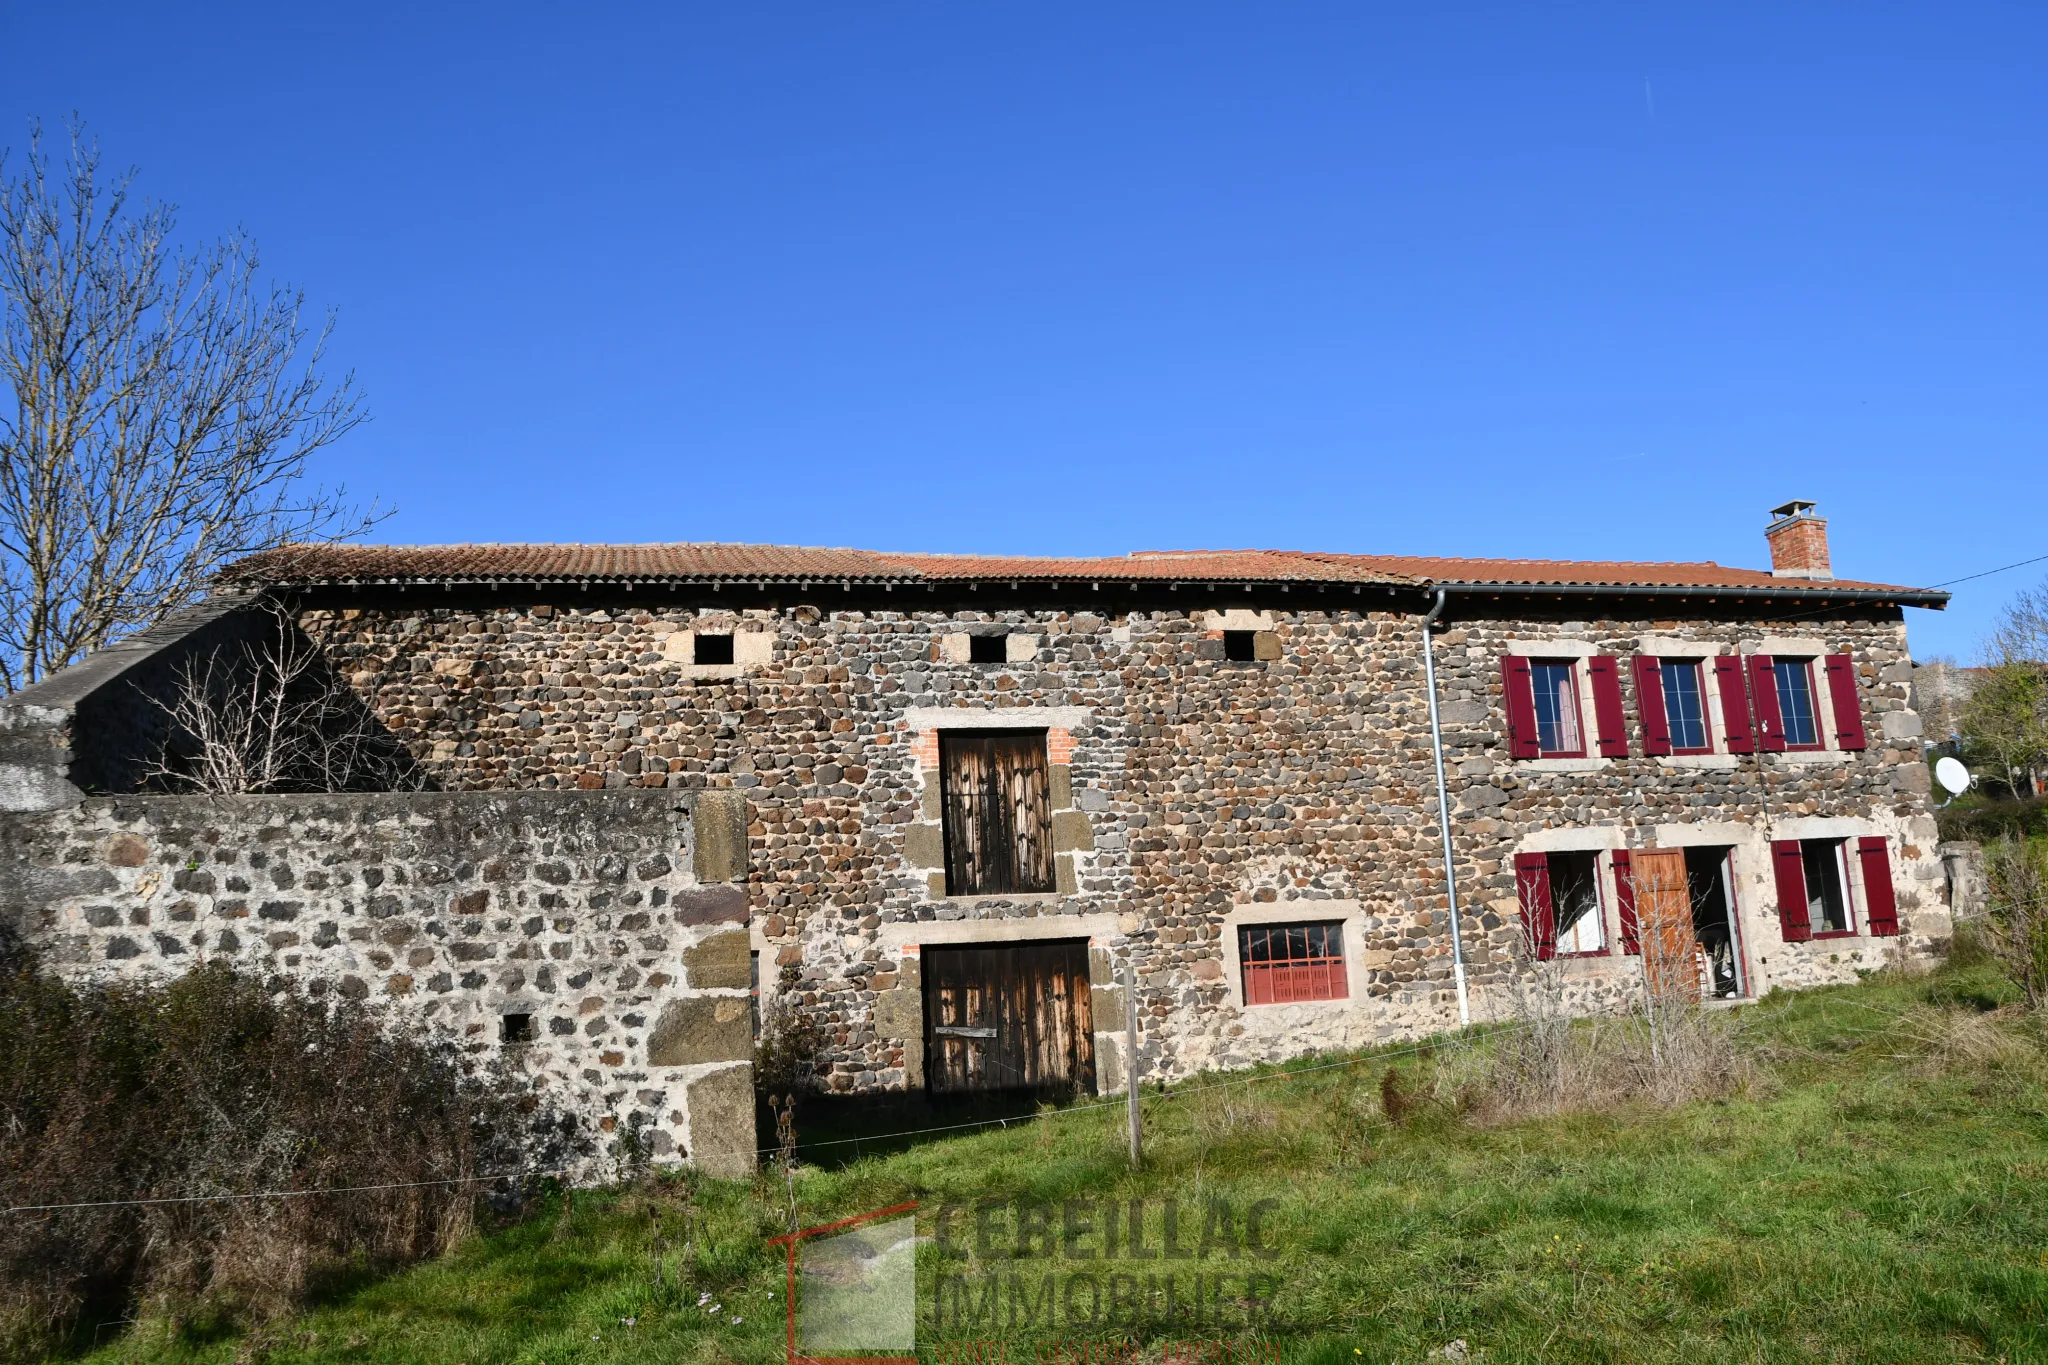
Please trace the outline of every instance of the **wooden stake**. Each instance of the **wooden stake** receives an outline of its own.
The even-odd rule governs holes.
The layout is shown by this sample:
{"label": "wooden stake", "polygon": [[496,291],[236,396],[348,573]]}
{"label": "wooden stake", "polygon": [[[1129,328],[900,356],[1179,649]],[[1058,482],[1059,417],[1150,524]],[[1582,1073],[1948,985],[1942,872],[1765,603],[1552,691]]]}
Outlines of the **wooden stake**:
{"label": "wooden stake", "polygon": [[1135,970],[1128,958],[1124,965],[1124,981],[1126,1028],[1125,1066],[1127,1086],[1130,1153],[1131,1166],[1135,1169],[1141,1165],[1141,1121],[1139,1099],[1137,1026],[1137,1009],[1135,995]]}

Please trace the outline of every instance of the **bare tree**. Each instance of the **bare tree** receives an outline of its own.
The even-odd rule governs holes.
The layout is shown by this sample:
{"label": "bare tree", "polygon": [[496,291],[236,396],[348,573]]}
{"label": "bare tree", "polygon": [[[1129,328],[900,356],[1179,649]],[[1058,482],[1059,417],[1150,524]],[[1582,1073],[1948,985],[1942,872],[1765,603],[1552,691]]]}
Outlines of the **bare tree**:
{"label": "bare tree", "polygon": [[302,481],[309,457],[366,419],[352,374],[330,384],[320,372],[333,318],[314,332],[302,322],[303,293],[259,282],[257,248],[240,232],[197,251],[173,247],[174,205],[130,202],[132,171],[102,180],[99,151],[72,126],[68,162],[53,168],[39,126],[32,124],[27,156],[11,178],[0,156],[0,686],[17,689],[196,598],[223,563],[258,550],[356,535],[377,519]]}
{"label": "bare tree", "polygon": [[171,789],[219,795],[273,792],[326,792],[418,789],[424,779],[413,758],[328,662],[325,650],[302,630],[286,608],[272,602],[261,607],[259,625],[238,644],[193,653],[174,666],[171,695],[157,703],[168,721],[162,754],[147,772],[152,784]]}
{"label": "bare tree", "polygon": [[1995,767],[1999,778],[2016,795],[2033,792],[2035,772],[2048,760],[2048,665],[2020,659],[2008,659],[1983,670],[1960,713],[1960,726],[1968,755]]}
{"label": "bare tree", "polygon": [[1986,662],[1994,665],[2015,662],[2048,663],[2048,581],[2039,586],[2019,592],[2002,612],[1989,642]]}

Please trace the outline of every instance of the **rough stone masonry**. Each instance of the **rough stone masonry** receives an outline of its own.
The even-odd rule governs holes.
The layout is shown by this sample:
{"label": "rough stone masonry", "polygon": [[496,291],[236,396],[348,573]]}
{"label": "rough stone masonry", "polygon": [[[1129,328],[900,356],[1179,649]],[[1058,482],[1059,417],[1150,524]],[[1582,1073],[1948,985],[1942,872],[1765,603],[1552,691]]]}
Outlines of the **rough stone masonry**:
{"label": "rough stone masonry", "polygon": [[553,1104],[585,1125],[590,1151],[577,1173],[611,1170],[629,1136],[660,1160],[691,1159],[717,1175],[749,1174],[755,1165],[750,972],[738,803],[728,793],[663,791],[473,792],[202,797],[153,795],[84,798],[44,811],[0,815],[0,922],[36,943],[52,968],[94,978],[162,978],[205,960],[300,979],[312,994],[375,1002],[395,1025],[445,1037],[473,1060],[501,1056],[541,1084]]}
{"label": "rough stone masonry", "polygon": [[[1505,987],[1530,966],[1518,860],[1577,857],[1594,870],[1598,948],[1559,957],[1577,1009],[1611,1011],[1641,988],[1640,956],[1631,955],[1628,858],[1645,850],[1709,849],[1724,878],[1744,997],[1924,958],[1945,949],[1952,913],[1927,809],[1902,605],[1940,606],[1941,593],[1716,566],[1403,559],[1265,552],[1004,560],[768,547],[341,547],[293,556],[289,578],[248,565],[242,583],[291,602],[306,632],[440,790],[364,797],[61,796],[80,777],[58,751],[79,744],[79,697],[17,695],[1,722],[0,788],[41,809],[11,817],[11,915],[75,971],[169,971],[188,953],[229,951],[497,1047],[492,1017],[530,1013],[530,1063],[599,1124],[646,1126],[698,1160],[739,1165],[753,1125],[745,1102],[749,957],[799,968],[800,1002],[828,1036],[820,1083],[835,1093],[915,1089],[946,1042],[922,961],[941,948],[1086,941],[1095,1086],[1122,1083],[1122,974],[1132,972],[1142,1015],[1137,1065],[1147,1079],[1443,1028],[1456,1019],[1421,617],[1446,592],[1435,646],[1461,927],[1477,1018],[1504,1009]],[[946,746],[978,732],[1039,736],[1048,878],[1043,890],[965,895],[949,885]],[[1743,749],[1749,719],[1710,687],[1704,752],[1652,753],[1635,659],[1806,661],[1813,705],[1862,722],[1807,746]],[[1511,747],[1507,660],[1534,660],[1577,694],[1562,704],[1585,732],[1581,753],[1517,758]],[[1246,958],[1291,925],[1333,926],[1342,989],[1276,1002],[1247,991],[1265,964]],[[1780,867],[1783,847],[1843,849],[1837,863],[1845,928],[1805,937],[1793,933]],[[701,1114],[745,1112],[746,1141],[716,1150]],[[117,711],[124,670],[93,680],[94,707]],[[1595,660],[1622,660],[1610,697]]]}

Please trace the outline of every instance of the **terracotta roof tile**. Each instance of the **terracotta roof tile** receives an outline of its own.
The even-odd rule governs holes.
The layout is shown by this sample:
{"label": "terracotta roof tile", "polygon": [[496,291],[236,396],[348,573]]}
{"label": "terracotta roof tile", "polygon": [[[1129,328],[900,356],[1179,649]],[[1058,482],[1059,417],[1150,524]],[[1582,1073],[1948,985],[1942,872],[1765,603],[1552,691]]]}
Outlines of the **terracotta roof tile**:
{"label": "terracotta roof tile", "polygon": [[898,578],[915,576],[891,566],[887,557],[869,551],[786,546],[701,543],[627,545],[585,544],[469,544],[412,546],[344,545],[292,547],[243,560],[229,570],[234,578],[274,578],[280,581],[307,581],[478,578],[554,579],[767,578],[841,577]]}
{"label": "terracotta roof tile", "polygon": [[632,545],[536,544],[469,544],[430,546],[349,545],[293,547],[244,559],[225,572],[227,580],[315,583],[462,580],[577,581],[738,580],[912,582],[983,580],[1197,582],[1314,582],[1397,585],[1452,584],[1469,587],[1683,589],[1890,595],[1939,606],[1947,595],[1897,586],[1846,580],[1781,580],[1764,571],[1724,567],[1710,562],[1623,562],[1446,558],[1265,550],[1142,551],[1119,557],[1074,558],[878,552],[860,549],[714,543]]}
{"label": "terracotta roof tile", "polygon": [[1320,559],[1346,562],[1367,570],[1412,576],[1433,582],[1483,586],[1629,586],[1725,588],[1828,589],[1864,592],[1916,593],[1922,590],[1895,585],[1841,579],[1813,580],[1776,578],[1769,571],[1724,567],[1710,561],[1678,562],[1582,561],[1355,555],[1307,552]]}
{"label": "terracotta roof tile", "polygon": [[229,569],[231,579],[306,582],[493,578],[531,580],[594,579],[856,579],[874,581],[1071,580],[1411,582],[1406,576],[1290,552],[1206,551],[1085,558],[889,553],[853,549],[707,543],[642,545],[546,544],[413,546],[346,545],[294,547],[245,559]]}

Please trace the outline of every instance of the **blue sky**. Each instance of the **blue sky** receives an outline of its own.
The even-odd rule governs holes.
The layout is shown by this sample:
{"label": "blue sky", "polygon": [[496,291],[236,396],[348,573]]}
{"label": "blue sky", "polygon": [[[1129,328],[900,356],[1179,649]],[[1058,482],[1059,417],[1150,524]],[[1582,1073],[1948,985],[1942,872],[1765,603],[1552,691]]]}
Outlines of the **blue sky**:
{"label": "blue sky", "polygon": [[[358,372],[377,420],[331,452],[319,475],[400,508],[379,538],[395,540],[763,540],[905,549],[1064,553],[1231,546],[1765,564],[1765,509],[1795,495],[1820,501],[1840,574],[1920,585],[2048,552],[2048,206],[2046,12],[2038,6],[1540,6],[895,4],[251,7],[6,3],[0,6],[0,142],[19,148],[27,116],[84,115],[108,152],[201,237],[241,224],[263,245],[267,266],[340,314],[334,357]],[[1996,606],[2048,564],[1961,585],[1950,614],[1910,613],[1916,653],[1970,654]]]}

